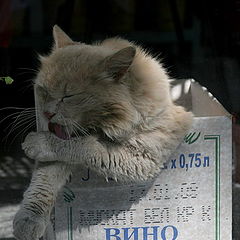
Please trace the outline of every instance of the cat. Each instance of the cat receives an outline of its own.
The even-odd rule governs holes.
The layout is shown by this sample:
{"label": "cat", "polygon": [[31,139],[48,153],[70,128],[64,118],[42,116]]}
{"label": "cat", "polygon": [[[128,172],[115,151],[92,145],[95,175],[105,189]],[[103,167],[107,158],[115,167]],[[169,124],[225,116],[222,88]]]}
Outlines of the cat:
{"label": "cat", "polygon": [[103,176],[123,182],[135,182],[148,180],[158,175],[171,154],[175,150],[190,127],[192,122],[192,113],[185,111],[183,107],[176,106],[170,98],[170,78],[158,60],[154,58],[140,47],[126,40],[119,38],[113,38],[91,45],[75,42],[57,26],[53,27],[54,47],[49,55],[40,57],[41,65],[34,84],[35,91],[39,131],[29,133],[21,146],[28,157],[37,161],[38,165],[33,173],[31,183],[24,195],[20,210],[16,215],[13,224],[15,237],[20,240],[37,240],[43,235],[58,192],[65,183],[76,165],[83,165]]}

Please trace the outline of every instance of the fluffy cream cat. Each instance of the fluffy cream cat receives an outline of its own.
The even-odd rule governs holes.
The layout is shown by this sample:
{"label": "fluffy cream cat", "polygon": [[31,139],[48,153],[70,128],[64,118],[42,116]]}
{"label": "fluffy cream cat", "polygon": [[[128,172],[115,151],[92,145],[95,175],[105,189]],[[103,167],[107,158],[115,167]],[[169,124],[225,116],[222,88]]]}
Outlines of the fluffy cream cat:
{"label": "fluffy cream cat", "polygon": [[118,38],[109,39],[94,45],[73,42],[59,27],[55,26],[53,32],[55,42],[53,50],[49,56],[41,57],[41,66],[35,81],[35,92],[37,96],[37,115],[42,119],[40,128],[44,131],[30,133],[26,138],[22,146],[27,156],[38,161],[38,166],[34,172],[30,186],[25,193],[21,207],[14,220],[14,235],[21,240],[35,240],[42,236],[48,223],[49,216],[58,192],[65,183],[76,164],[84,165],[107,178],[110,177],[116,180],[127,182],[132,181],[143,181],[154,177],[160,173],[163,163],[167,161],[170,155],[176,148],[191,125],[192,119],[192,114],[185,111],[182,107],[174,105],[170,97],[169,84],[169,77],[159,62],[139,47],[128,41]]}

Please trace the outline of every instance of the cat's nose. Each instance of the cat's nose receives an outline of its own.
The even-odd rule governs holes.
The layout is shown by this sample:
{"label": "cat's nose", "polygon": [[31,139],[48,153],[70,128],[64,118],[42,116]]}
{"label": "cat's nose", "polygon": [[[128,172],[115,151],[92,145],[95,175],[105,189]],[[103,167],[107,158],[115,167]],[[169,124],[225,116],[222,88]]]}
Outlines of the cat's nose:
{"label": "cat's nose", "polygon": [[44,112],[45,117],[49,120],[56,114],[54,113],[48,112]]}

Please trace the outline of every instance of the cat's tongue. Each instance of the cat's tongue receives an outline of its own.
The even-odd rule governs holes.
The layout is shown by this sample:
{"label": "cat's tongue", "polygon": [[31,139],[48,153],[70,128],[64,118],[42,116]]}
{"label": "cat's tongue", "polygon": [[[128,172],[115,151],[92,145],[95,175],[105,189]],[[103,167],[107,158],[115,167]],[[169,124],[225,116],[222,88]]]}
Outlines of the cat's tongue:
{"label": "cat's tongue", "polygon": [[64,126],[54,123],[49,122],[48,127],[50,132],[54,133],[56,136],[62,139],[66,140],[70,138],[68,134],[66,132]]}

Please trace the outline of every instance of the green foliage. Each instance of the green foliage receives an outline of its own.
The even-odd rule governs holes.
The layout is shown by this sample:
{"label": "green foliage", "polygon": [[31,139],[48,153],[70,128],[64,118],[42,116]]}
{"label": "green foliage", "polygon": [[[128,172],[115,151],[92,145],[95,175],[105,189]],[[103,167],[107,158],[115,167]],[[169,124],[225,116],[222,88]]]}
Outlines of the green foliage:
{"label": "green foliage", "polygon": [[14,81],[11,77],[7,76],[8,77],[0,77],[0,81],[4,81],[7,85],[8,83],[8,85],[13,83]]}

